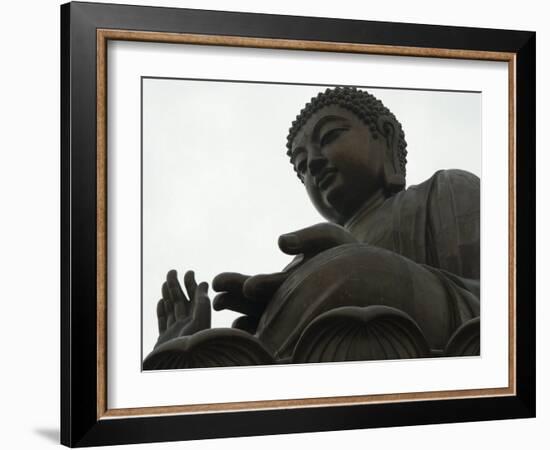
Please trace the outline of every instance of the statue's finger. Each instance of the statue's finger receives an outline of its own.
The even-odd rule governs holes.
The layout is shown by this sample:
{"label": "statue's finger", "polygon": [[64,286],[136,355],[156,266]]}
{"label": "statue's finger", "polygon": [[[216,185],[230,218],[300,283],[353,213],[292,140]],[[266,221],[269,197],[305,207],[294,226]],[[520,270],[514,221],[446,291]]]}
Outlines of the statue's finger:
{"label": "statue's finger", "polygon": [[[166,280],[168,287],[174,289],[178,287],[181,289],[178,278],[177,270],[173,269],[169,271],[168,271],[167,275]],[[179,300],[179,294],[177,297],[172,299],[175,301]],[[176,290],[175,289],[173,293],[178,294]]]}
{"label": "statue's finger", "polygon": [[231,306],[238,303],[238,296],[227,292],[225,292],[216,295],[213,300],[212,306],[215,311],[221,311],[227,309],[231,309]]}
{"label": "statue's finger", "polygon": [[203,297],[197,303],[197,307],[195,313],[195,323],[199,330],[202,330],[211,328],[211,308],[209,299]]}
{"label": "statue's finger", "polygon": [[179,301],[174,303],[174,311],[175,319],[178,320],[182,320],[189,316],[190,302],[186,301]]}
{"label": "statue's finger", "polygon": [[161,291],[163,299],[169,299],[171,296],[168,286],[168,283],[165,281],[162,285]]}
{"label": "statue's finger", "polygon": [[194,271],[190,270],[185,273],[184,278],[184,283],[188,296],[190,300],[195,296],[195,292],[197,288],[197,283],[196,283]]}
{"label": "statue's finger", "polygon": [[286,234],[280,236],[278,244],[281,250],[285,253],[293,255],[301,253],[310,254],[315,254],[333,247],[344,244],[357,242],[355,238],[341,226],[329,223],[322,223]]}
{"label": "statue's finger", "polygon": [[236,294],[233,294],[226,292],[216,295],[213,301],[213,306],[214,310],[218,311],[227,309],[233,311],[243,314],[259,317],[265,308],[265,305],[259,302],[245,298]]}
{"label": "statue's finger", "polygon": [[290,274],[283,272],[277,272],[270,274],[263,274],[252,276],[246,280],[242,288],[244,296],[250,299],[266,299],[271,298],[274,293],[287,278]]}
{"label": "statue's finger", "polygon": [[255,333],[259,322],[259,318],[255,317],[248,316],[244,315],[246,316],[241,316],[234,320],[232,324],[232,328],[239,329],[247,332],[253,334]]}
{"label": "statue's finger", "polygon": [[166,281],[169,291],[171,300],[175,303],[180,302],[189,302],[183,291],[179,282],[176,278],[171,278]]}
{"label": "statue's finger", "polygon": [[167,325],[167,327],[169,327],[175,322],[175,318],[174,303],[169,297],[168,299],[164,299],[164,306]]}
{"label": "statue's finger", "polygon": [[177,270],[173,269],[169,270],[167,273],[166,281],[175,280],[177,281]]}
{"label": "statue's finger", "polygon": [[218,292],[226,291],[231,292],[241,292],[244,282],[250,277],[244,274],[229,272],[225,272],[219,274],[213,279],[212,284],[213,289]]}
{"label": "statue's finger", "polygon": [[167,319],[165,310],[164,301],[163,299],[160,299],[157,304],[157,314],[158,322],[159,334],[160,334],[164,333],[167,327]]}
{"label": "statue's finger", "polygon": [[198,301],[204,298],[208,298],[208,283],[204,282],[201,282],[197,287],[195,290],[194,300]]}
{"label": "statue's finger", "polygon": [[211,314],[211,309],[210,300],[207,293],[208,289],[208,284],[203,282],[204,283],[200,283],[196,290],[196,294],[193,302],[192,303],[192,315],[194,319],[200,321],[200,329],[204,329],[207,323],[210,328]]}

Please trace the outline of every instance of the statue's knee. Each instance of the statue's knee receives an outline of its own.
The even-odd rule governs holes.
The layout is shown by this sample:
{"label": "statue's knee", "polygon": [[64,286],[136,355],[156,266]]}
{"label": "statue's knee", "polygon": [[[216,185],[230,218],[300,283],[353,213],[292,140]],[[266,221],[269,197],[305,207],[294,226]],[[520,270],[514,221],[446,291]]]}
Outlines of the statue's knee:
{"label": "statue's knee", "polygon": [[326,251],[311,260],[291,275],[283,291],[292,293],[308,300],[322,298],[326,300],[331,299],[338,304],[358,305],[379,304],[385,304],[389,306],[399,307],[408,296],[411,288],[408,273],[406,260],[401,256],[386,250],[371,246],[353,244],[355,245],[343,245]]}
{"label": "statue's knee", "polygon": [[361,287],[360,292],[364,295],[382,295],[386,298],[391,297],[395,294],[401,295],[406,293],[410,270],[409,266],[410,262],[400,255],[390,251],[364,244],[352,246],[344,246],[334,249],[334,253],[327,255],[325,263],[321,262],[320,276],[325,277],[333,281],[340,280],[341,285],[357,285]]}
{"label": "statue's knee", "polygon": [[[356,307],[367,307],[377,305],[394,308],[403,311],[417,321],[418,301],[415,301],[414,270],[425,270],[406,258],[388,251],[371,246],[354,244],[339,246],[321,253],[294,270],[278,290],[267,306],[261,319],[257,332],[261,340],[279,356],[284,355],[289,356],[295,342],[299,337],[304,327],[321,314],[336,308],[351,306]],[[419,309],[429,311],[438,309],[430,306],[434,299],[427,298],[425,307]]]}

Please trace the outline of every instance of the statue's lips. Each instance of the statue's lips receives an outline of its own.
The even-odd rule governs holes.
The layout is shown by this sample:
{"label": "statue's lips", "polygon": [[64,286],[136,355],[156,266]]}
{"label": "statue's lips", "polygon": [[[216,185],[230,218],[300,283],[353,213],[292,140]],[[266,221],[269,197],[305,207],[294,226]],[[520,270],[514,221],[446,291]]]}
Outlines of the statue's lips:
{"label": "statue's lips", "polygon": [[332,168],[327,168],[329,169],[324,169],[316,178],[316,183],[319,189],[323,190],[329,187],[333,181],[335,177],[337,172],[336,169]]}

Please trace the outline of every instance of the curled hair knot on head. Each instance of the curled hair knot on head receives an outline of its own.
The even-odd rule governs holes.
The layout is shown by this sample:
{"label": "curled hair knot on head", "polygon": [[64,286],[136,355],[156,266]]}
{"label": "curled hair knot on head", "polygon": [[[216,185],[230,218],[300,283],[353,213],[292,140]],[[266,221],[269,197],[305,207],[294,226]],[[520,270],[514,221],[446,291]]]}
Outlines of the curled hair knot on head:
{"label": "curled hair knot on head", "polygon": [[312,115],[323,107],[335,105],[339,106],[350,111],[354,114],[368,126],[373,138],[377,140],[380,134],[385,134],[386,130],[380,129],[379,120],[380,117],[389,117],[394,121],[399,131],[397,150],[397,156],[399,164],[399,170],[404,178],[406,174],[407,152],[407,145],[401,125],[397,120],[394,114],[379,100],[371,94],[366,91],[360,90],[354,87],[336,87],[334,88],[328,88],[311,99],[300,112],[292,123],[287,138],[287,155],[291,157],[292,147],[292,143],[298,133]]}

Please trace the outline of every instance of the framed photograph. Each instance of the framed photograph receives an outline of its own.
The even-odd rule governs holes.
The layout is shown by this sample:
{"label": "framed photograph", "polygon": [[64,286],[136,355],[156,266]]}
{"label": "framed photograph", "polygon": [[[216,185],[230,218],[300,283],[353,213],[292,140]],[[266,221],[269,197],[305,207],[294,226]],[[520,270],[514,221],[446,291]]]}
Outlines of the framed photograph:
{"label": "framed photograph", "polygon": [[535,33],[531,32],[72,2],[61,6],[61,161],[62,243],[61,354],[62,358],[61,442],[70,447],[535,417]]}

